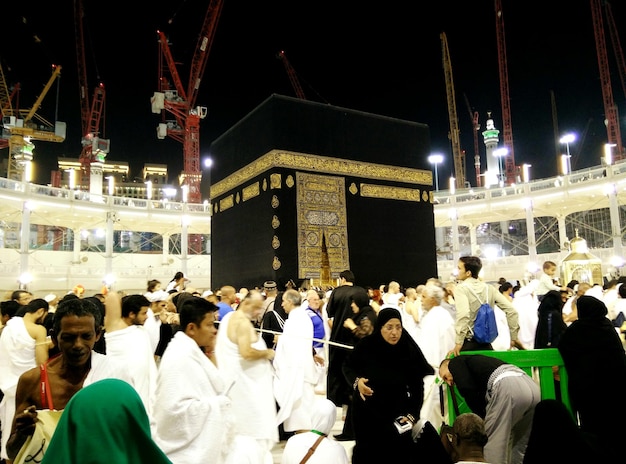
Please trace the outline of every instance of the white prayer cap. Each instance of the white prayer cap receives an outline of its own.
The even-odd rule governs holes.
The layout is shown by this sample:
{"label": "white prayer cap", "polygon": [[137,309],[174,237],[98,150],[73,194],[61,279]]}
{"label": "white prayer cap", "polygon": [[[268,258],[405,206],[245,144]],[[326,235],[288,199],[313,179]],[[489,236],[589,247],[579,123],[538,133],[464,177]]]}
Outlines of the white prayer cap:
{"label": "white prayer cap", "polygon": [[44,297],[44,300],[49,303],[56,299],[58,297],[55,294],[51,293]]}
{"label": "white prayer cap", "polygon": [[202,298],[205,298],[211,295],[213,295],[213,292],[210,290],[206,290],[201,294]]}

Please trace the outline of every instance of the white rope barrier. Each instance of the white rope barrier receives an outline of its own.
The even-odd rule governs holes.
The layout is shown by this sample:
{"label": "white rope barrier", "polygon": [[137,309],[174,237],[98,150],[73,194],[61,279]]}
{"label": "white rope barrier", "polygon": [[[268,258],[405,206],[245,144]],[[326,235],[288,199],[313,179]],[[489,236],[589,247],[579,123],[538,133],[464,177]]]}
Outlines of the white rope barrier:
{"label": "white rope barrier", "polygon": [[[304,338],[308,340],[319,342],[330,345],[348,349],[354,349],[353,346],[331,341],[330,340],[320,339],[313,337],[297,337],[300,338]],[[273,331],[268,329],[258,329],[257,327],[256,331],[263,333],[269,333],[281,336],[285,334],[282,332]]]}
{"label": "white rope barrier", "polygon": [[[350,350],[354,349],[354,346],[344,344],[323,339],[319,339],[314,337],[297,337],[300,338],[304,338],[308,340],[319,342],[325,344],[334,346],[342,348],[350,349]],[[268,333],[281,336],[285,334],[282,332],[274,331],[267,329],[254,328],[256,331],[262,333]],[[219,325],[220,321],[214,321]]]}

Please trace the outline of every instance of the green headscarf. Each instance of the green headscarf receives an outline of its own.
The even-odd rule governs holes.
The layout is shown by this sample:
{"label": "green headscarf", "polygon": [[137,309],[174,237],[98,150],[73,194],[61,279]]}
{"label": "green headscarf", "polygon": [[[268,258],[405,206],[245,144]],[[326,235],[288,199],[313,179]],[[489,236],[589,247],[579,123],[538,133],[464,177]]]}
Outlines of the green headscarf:
{"label": "green headscarf", "polygon": [[141,399],[132,386],[122,380],[114,379],[104,379],[83,388],[74,395],[67,405],[60,419],[41,464],[108,464],[112,463],[121,464],[127,463],[138,464],[143,463],[158,464],[171,462],[152,439],[148,417]]}

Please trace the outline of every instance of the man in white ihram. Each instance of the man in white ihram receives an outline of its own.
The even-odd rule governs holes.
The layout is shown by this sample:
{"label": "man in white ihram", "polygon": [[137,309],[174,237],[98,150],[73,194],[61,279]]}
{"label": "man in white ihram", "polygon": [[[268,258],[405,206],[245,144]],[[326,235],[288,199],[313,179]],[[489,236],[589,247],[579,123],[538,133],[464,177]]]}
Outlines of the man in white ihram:
{"label": "man in white ihram", "polygon": [[239,457],[238,462],[244,462],[249,455],[254,462],[272,462],[271,448],[278,442],[278,429],[276,425],[276,408],[273,392],[273,377],[271,361],[275,354],[274,349],[268,349],[262,337],[255,330],[251,322],[257,319],[263,308],[263,296],[252,293],[245,297],[234,311],[227,313],[220,322],[215,349],[216,357],[220,372],[230,387],[229,396],[232,400],[232,410],[235,422],[234,429],[242,445],[236,448],[246,448],[246,454]]}
{"label": "man in white ihram", "polygon": [[284,292],[282,305],[288,316],[284,326],[283,334],[279,336],[274,361],[275,374],[274,379],[274,394],[279,406],[277,418],[277,425],[283,423],[285,432],[307,431],[311,429],[312,410],[315,398],[315,387],[318,375],[313,355],[312,343],[313,333],[313,324],[309,316],[301,305],[301,295],[295,290],[291,289]]}

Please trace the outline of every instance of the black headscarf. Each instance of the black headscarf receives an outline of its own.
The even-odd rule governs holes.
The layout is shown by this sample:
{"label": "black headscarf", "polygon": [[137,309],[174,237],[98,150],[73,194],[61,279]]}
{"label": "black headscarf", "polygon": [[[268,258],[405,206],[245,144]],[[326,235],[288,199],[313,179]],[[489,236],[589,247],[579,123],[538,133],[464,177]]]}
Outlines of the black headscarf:
{"label": "black headscarf", "polygon": [[[614,399],[620,397],[626,389],[626,355],[621,341],[611,321],[606,317],[607,309],[605,304],[594,296],[584,295],[577,300],[578,318],[563,333],[558,347],[569,377],[569,393],[572,406],[578,411],[582,430],[596,436],[602,447],[620,454],[620,442],[613,437],[626,435],[626,421],[614,419]],[[597,395],[598,379],[603,377],[607,378],[602,384],[602,393]],[[606,425],[611,423],[612,433],[606,434]]]}
{"label": "black headscarf", "polygon": [[381,330],[387,323],[390,319],[398,319],[402,325],[401,313],[395,308],[388,307],[382,309],[378,314],[372,335],[362,340],[363,343],[369,339],[368,343],[375,349],[381,362],[393,363],[400,366],[404,363],[409,363],[415,374],[421,377],[434,374],[434,370],[427,362],[421,350],[408,332],[404,328],[400,337],[397,343],[393,345],[384,340]]}
{"label": "black headscarf", "polygon": [[550,290],[543,298],[538,308],[538,320],[534,344],[535,349],[547,348],[551,347],[553,348],[557,347],[561,336],[567,327],[566,323],[563,321],[562,310],[564,303],[560,291]]}
{"label": "black headscarf", "polygon": [[379,333],[384,325],[390,320],[396,318],[402,321],[401,313],[397,309],[388,307],[382,309],[379,313],[376,325],[375,326],[377,334]]}
{"label": "black headscarf", "polygon": [[597,460],[601,455],[593,438],[581,431],[568,410],[561,401],[554,399],[544,399],[536,405],[534,413],[531,431],[523,460],[523,464],[537,464],[561,462],[603,462]]}
{"label": "black headscarf", "polygon": [[608,313],[606,305],[601,301],[595,297],[588,295],[582,295],[577,299],[578,319],[583,321],[602,322]]}
{"label": "black headscarf", "polygon": [[358,326],[363,318],[368,318],[373,324],[376,322],[377,318],[376,312],[374,310],[370,305],[370,298],[365,289],[359,289],[352,295],[352,301],[358,306],[359,310],[357,313],[353,313],[352,319]]}

